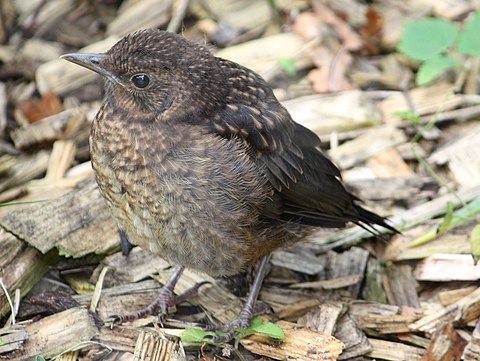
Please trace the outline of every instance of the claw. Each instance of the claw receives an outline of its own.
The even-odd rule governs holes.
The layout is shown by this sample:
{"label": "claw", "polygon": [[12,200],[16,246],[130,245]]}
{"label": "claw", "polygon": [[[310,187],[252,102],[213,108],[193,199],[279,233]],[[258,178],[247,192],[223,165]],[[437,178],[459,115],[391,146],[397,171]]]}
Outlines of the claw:
{"label": "claw", "polygon": [[[118,315],[110,316],[109,319],[112,323],[112,328],[115,323],[124,323],[122,322],[137,320],[149,315],[153,315],[158,314],[159,323],[163,325],[170,309],[175,306],[178,301],[186,298],[181,295],[178,297],[174,295],[173,290],[185,267],[179,267],[172,275],[162,289],[159,295],[155,301],[146,307],[138,311],[123,315]],[[191,291],[188,295],[192,295]]]}

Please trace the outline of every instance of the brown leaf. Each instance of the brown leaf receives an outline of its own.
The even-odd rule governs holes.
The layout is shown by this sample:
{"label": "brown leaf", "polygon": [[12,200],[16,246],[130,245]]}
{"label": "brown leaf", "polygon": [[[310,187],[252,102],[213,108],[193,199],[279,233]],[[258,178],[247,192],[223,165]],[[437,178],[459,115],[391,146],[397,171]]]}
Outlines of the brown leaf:
{"label": "brown leaf", "polygon": [[378,11],[371,7],[367,8],[366,16],[367,22],[360,27],[360,33],[364,41],[365,45],[369,52],[371,54],[375,55],[379,53],[379,48],[375,45],[375,41],[377,37],[381,32],[383,28],[384,20],[382,16]]}
{"label": "brown leaf", "polygon": [[59,98],[57,95],[51,92],[48,92],[43,95],[41,99],[37,101],[30,99],[28,99],[21,103],[17,105],[17,109],[20,110],[29,122],[32,123],[44,118],[58,113],[63,111],[63,107]]}

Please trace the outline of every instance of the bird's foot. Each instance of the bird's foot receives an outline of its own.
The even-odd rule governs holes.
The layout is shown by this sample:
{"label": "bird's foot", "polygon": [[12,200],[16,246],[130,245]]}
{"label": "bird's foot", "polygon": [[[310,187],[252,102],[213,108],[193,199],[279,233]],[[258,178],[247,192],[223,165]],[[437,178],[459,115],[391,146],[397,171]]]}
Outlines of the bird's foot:
{"label": "bird's foot", "polygon": [[207,326],[206,331],[216,331],[225,332],[225,334],[208,337],[211,342],[218,343],[227,343],[236,337],[236,329],[241,328],[247,328],[250,326],[253,315],[254,306],[258,296],[265,274],[269,256],[264,256],[262,258],[253,284],[246,302],[236,320],[226,324],[217,326]]}
{"label": "bird's foot", "polygon": [[216,343],[227,343],[234,339],[236,334],[236,329],[241,328],[247,328],[250,326],[253,315],[252,311],[244,308],[236,319],[226,324],[220,325],[210,325],[205,327],[205,331],[215,331],[224,332],[224,335],[217,335],[209,337],[209,341]]}
{"label": "bird's foot", "polygon": [[181,303],[186,300],[197,295],[199,287],[204,284],[204,282],[196,285],[190,288],[183,293],[177,296],[168,288],[164,287],[155,301],[141,310],[123,315],[114,315],[109,317],[108,322],[112,322],[112,325],[135,320],[151,315],[157,315],[159,323],[163,325],[168,315],[175,312],[176,305]]}
{"label": "bird's foot", "polygon": [[164,287],[160,292],[160,293],[156,300],[146,307],[137,311],[129,313],[122,315],[114,315],[110,316],[107,322],[111,322],[112,325],[137,320],[145,317],[151,315],[158,315],[158,320],[162,325],[165,321],[167,316],[170,311],[174,312],[175,305],[177,304],[178,297],[174,295],[173,291],[168,288]]}
{"label": "bird's foot", "polygon": [[177,296],[173,292],[174,288],[184,269],[184,267],[179,267],[174,272],[161,290],[159,295],[155,301],[146,307],[138,311],[122,315],[113,315],[106,321],[111,323],[112,327],[116,323],[120,323],[137,320],[149,315],[158,315],[159,322],[163,325],[168,314],[175,311],[175,306],[191,297],[195,296],[198,292],[199,287],[203,285],[205,282],[196,285],[190,288],[183,293]]}

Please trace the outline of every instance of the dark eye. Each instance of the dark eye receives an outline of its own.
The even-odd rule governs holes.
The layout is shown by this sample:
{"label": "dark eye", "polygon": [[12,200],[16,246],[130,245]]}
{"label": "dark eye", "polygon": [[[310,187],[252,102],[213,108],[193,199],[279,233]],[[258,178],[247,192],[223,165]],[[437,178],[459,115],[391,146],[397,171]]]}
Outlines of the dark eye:
{"label": "dark eye", "polygon": [[140,73],[141,74],[137,74],[132,77],[131,80],[135,87],[140,88],[145,88],[150,83],[150,79],[149,78],[146,74]]}

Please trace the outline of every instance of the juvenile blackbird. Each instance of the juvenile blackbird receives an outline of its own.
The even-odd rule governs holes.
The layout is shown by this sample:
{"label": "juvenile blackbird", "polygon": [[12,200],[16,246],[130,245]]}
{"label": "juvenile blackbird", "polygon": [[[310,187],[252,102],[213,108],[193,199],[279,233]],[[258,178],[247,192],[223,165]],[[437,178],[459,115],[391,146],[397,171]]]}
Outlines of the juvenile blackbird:
{"label": "juvenile blackbird", "polygon": [[105,97],[93,124],[90,141],[92,163],[101,194],[105,198],[120,229],[132,243],[161,256],[179,266],[163,289],[157,301],[145,309],[119,319],[129,320],[160,311],[164,317],[169,307],[180,300],[173,295],[173,289],[184,268],[190,268],[215,276],[233,275],[260,261],[259,269],[248,299],[237,320],[218,328],[228,333],[214,341],[228,341],[234,336],[233,327],[248,327],[252,316],[252,309],[260,289],[269,255],[275,249],[299,241],[317,227],[344,227],[349,221],[367,227],[375,224],[394,230],[383,218],[360,207],[356,198],[346,191],[341,182],[339,170],[318,148],[320,140],[313,132],[294,122],[288,112],[278,101],[266,81],[253,71],[233,62],[213,56],[206,48],[173,33],[149,29],[136,32],[125,37],[104,54],[67,54],[62,58],[97,72],[105,78]]}

